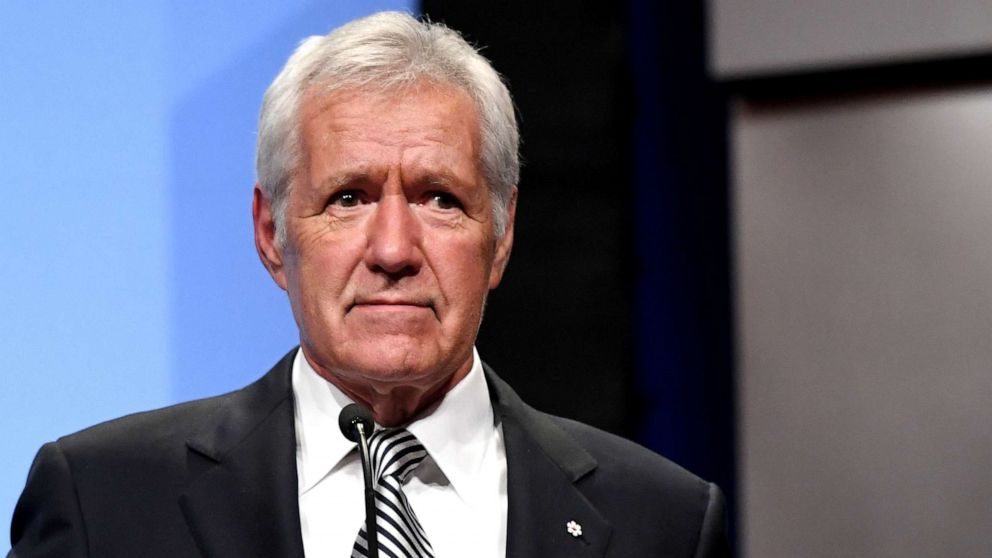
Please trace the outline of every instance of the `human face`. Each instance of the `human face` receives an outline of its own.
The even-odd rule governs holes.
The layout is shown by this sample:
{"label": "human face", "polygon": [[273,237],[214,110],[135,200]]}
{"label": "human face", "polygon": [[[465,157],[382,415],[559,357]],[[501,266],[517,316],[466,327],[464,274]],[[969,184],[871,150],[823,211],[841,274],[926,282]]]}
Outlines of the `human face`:
{"label": "human face", "polygon": [[502,238],[495,239],[489,191],[481,174],[479,117],[473,101],[459,89],[422,83],[411,89],[390,93],[349,90],[323,95],[311,92],[301,102],[301,145],[304,155],[300,171],[294,177],[286,208],[286,244],[282,247],[275,245],[269,205],[257,187],[255,205],[256,240],[261,257],[278,284],[288,292],[305,354],[317,371],[352,394],[385,393],[398,386],[427,390],[449,388],[467,374],[487,292],[499,284],[512,244],[513,197],[507,230]]}

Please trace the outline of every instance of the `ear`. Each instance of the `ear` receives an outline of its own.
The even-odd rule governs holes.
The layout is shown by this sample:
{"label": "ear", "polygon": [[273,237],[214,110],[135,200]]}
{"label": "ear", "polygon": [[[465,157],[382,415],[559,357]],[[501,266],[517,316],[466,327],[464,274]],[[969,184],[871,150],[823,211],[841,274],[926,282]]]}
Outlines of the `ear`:
{"label": "ear", "polygon": [[253,192],[252,213],[256,249],[261,261],[279,287],[286,290],[286,279],[284,271],[282,250],[276,240],[276,231],[271,202],[261,189],[260,185],[256,184]]}
{"label": "ear", "polygon": [[517,187],[514,185],[507,209],[507,217],[506,226],[503,237],[497,242],[493,264],[490,272],[489,285],[489,289],[495,289],[500,283],[510,256],[513,242],[515,214],[518,192]]}

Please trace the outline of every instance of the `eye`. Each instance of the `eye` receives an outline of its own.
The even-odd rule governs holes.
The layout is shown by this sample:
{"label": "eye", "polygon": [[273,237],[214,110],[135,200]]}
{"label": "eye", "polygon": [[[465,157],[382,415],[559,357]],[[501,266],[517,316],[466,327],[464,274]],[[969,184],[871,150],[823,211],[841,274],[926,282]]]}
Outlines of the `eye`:
{"label": "eye", "polygon": [[432,192],[427,195],[425,205],[438,208],[443,210],[458,209],[462,208],[460,201],[454,196],[445,192]]}
{"label": "eye", "polygon": [[329,200],[328,205],[333,205],[346,208],[355,207],[363,203],[362,197],[358,191],[352,190],[346,190],[335,193]]}

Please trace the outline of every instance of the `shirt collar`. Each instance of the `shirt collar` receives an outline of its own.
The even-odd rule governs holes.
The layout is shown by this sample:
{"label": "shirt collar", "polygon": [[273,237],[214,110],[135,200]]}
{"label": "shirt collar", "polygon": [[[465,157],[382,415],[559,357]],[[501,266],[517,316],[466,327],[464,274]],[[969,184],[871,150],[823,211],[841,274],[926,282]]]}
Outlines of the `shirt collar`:
{"label": "shirt collar", "polygon": [[[473,480],[483,465],[497,433],[487,384],[477,350],[473,347],[473,363],[468,375],[448,392],[442,400],[406,427],[423,445],[440,470],[462,498],[472,498]],[[292,377],[296,414],[297,450],[300,495],[307,492],[340,465],[356,446],[340,433],[338,418],[341,409],[353,400],[316,373],[299,350],[294,361]]]}
{"label": "shirt collar", "polygon": [[306,493],[325,477],[355,448],[355,444],[344,437],[338,425],[338,417],[342,408],[352,402],[344,393],[316,373],[299,348],[294,360],[292,374],[292,383],[295,402],[299,495]]}
{"label": "shirt collar", "polygon": [[497,433],[487,384],[477,350],[473,349],[473,365],[468,375],[448,392],[438,404],[408,426],[408,430],[417,437],[456,492],[462,499],[475,499],[474,490],[479,486],[475,481],[487,458],[492,459],[493,440]]}

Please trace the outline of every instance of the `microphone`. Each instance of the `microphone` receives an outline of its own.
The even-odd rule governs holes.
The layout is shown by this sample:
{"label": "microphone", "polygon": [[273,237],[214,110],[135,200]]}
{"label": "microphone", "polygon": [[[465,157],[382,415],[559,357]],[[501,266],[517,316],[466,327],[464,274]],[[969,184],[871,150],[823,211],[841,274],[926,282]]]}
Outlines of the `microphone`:
{"label": "microphone", "polygon": [[371,412],[362,405],[353,403],[344,407],[339,415],[339,427],[346,438],[358,445],[362,466],[365,490],[366,532],[367,549],[369,558],[379,558],[378,548],[377,527],[375,505],[375,494],[372,482],[371,460],[369,454],[367,436],[373,432],[374,424]]}
{"label": "microphone", "polygon": [[352,442],[359,443],[361,438],[372,433],[374,427],[373,418],[370,411],[365,407],[355,403],[351,403],[343,408],[339,415],[339,426],[344,436]]}

